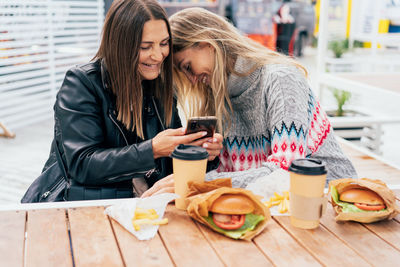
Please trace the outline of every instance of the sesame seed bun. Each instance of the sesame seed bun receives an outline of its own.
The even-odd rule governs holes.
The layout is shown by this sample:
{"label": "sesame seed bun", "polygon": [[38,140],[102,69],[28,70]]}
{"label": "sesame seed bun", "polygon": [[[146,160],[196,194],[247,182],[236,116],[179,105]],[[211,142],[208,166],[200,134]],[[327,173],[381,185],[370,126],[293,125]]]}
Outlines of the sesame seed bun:
{"label": "sesame seed bun", "polygon": [[210,209],[210,211],[216,213],[233,215],[238,214],[246,214],[251,213],[253,212],[255,208],[253,203],[248,197],[244,195],[234,194],[224,194],[214,201]]}

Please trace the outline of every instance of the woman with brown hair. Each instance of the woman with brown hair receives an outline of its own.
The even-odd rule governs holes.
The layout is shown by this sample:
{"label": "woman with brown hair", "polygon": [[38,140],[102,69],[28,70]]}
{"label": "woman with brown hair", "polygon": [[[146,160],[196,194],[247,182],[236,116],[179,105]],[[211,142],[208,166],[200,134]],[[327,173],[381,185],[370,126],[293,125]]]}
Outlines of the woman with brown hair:
{"label": "woman with brown hair", "polygon": [[173,192],[172,165],[169,156],[178,144],[190,144],[206,147],[212,160],[218,155],[222,145],[222,136],[217,134],[212,138],[205,138],[195,141],[207,133],[203,132],[186,135],[179,118],[173,93],[172,82],[172,49],[170,29],[165,11],[155,0],[121,0],[113,2],[106,16],[100,48],[92,62],[69,69],[56,99],[55,108],[55,134],[50,155],[41,175],[29,188],[21,202],[29,202],[120,198],[137,196],[150,187],[145,196],[165,192]]}

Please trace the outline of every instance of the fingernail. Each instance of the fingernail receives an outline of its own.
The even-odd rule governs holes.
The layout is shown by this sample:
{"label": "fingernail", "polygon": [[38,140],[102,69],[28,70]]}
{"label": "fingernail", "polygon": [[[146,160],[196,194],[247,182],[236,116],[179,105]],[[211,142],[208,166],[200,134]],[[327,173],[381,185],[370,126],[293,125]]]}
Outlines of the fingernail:
{"label": "fingernail", "polygon": [[213,141],[213,139],[209,139],[206,141],[212,143]]}
{"label": "fingernail", "polygon": [[214,137],[213,142],[217,142],[218,141],[216,137],[215,139]]}
{"label": "fingernail", "polygon": [[205,142],[203,145],[204,148],[207,148],[208,146],[207,142],[206,144]]}
{"label": "fingernail", "polygon": [[204,131],[202,132],[202,136],[204,136],[208,134],[206,133],[208,132]]}

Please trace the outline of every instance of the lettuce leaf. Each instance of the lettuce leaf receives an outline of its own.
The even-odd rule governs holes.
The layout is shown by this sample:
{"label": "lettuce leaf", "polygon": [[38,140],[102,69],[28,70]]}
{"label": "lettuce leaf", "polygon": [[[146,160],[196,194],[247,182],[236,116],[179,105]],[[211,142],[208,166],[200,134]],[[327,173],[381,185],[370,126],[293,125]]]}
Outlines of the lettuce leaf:
{"label": "lettuce leaf", "polygon": [[376,211],[368,211],[360,209],[353,204],[345,202],[340,201],[339,199],[339,195],[337,189],[333,186],[331,186],[331,193],[332,199],[337,205],[342,207],[342,212],[348,212],[346,213],[355,212],[376,212],[385,211],[386,209],[387,208]]}
{"label": "lettuce leaf", "polygon": [[234,230],[226,230],[216,226],[212,218],[212,212],[211,214],[210,212],[208,217],[204,217],[206,221],[212,225],[216,230],[216,231],[234,239],[238,239],[245,233],[254,229],[257,225],[257,224],[265,219],[264,216],[250,213],[251,214],[246,214],[246,217],[244,225],[238,229]]}

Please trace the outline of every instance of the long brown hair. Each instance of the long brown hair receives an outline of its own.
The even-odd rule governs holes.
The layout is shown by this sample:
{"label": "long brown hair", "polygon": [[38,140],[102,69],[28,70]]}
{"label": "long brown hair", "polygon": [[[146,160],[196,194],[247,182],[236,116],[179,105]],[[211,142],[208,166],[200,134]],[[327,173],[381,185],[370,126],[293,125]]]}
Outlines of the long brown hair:
{"label": "long brown hair", "polygon": [[[293,65],[304,71],[307,76],[307,71],[301,65],[291,58],[270,50],[243,35],[232,25],[224,18],[205,9],[201,8],[188,8],[180,11],[171,16],[169,20],[171,25],[173,42],[173,51],[176,53],[196,46],[203,42],[212,46],[215,50],[215,65],[211,79],[210,88],[206,85],[199,83],[193,86],[184,74],[174,67],[174,82],[176,86],[179,101],[185,111],[187,116],[193,116],[216,115],[218,119],[218,126],[220,130],[228,130],[230,123],[230,115],[229,111],[233,111],[227,88],[227,81],[229,74],[233,74],[244,77],[248,75],[256,69],[267,64],[280,64]],[[234,71],[235,62],[238,57],[242,57],[248,59],[254,63],[252,67],[245,73],[238,73]],[[223,120],[225,125],[229,125],[223,127]]]}
{"label": "long brown hair", "polygon": [[[100,59],[106,64],[111,84],[111,89],[116,98],[116,107],[118,114],[118,118],[125,126],[128,130],[135,130],[139,137],[144,138],[143,130],[142,111],[143,105],[142,101],[143,97],[143,92],[141,78],[138,68],[141,41],[144,24],[150,20],[164,20],[167,26],[169,35],[171,36],[170,28],[165,10],[154,0],[115,0],[112,4],[106,16],[103,28],[100,47],[94,59]],[[162,66],[160,76],[154,80],[146,82],[146,85],[150,85],[154,91],[156,97],[162,105],[164,110],[164,119],[166,126],[170,125],[172,116],[173,91],[172,82],[172,42],[170,38],[169,43],[169,54],[165,59]]]}

